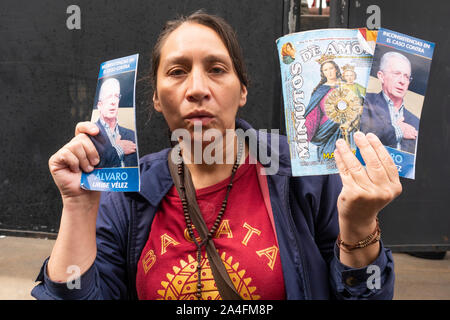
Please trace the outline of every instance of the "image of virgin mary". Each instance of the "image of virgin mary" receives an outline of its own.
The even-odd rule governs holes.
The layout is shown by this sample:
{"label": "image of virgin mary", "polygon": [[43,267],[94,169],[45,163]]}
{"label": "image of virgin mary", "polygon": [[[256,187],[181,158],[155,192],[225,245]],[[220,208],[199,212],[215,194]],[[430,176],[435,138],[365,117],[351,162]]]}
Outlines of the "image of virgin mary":
{"label": "image of virgin mary", "polygon": [[[342,76],[339,66],[333,60],[334,56],[323,55],[320,59],[316,60],[320,65],[320,70],[321,80],[312,93],[309,103],[306,108],[305,115],[308,141],[317,146],[317,155],[319,160],[329,159],[333,153],[336,147],[336,142],[339,138],[343,138],[339,123],[330,120],[325,111],[325,103],[329,95],[338,88],[340,83],[342,83]],[[350,145],[353,146],[353,135],[350,135]]]}

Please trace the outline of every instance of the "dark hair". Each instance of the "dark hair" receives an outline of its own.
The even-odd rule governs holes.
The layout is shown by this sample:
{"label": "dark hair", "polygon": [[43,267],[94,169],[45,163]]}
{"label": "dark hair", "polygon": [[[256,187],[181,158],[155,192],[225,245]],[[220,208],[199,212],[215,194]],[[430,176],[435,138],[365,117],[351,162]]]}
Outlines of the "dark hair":
{"label": "dark hair", "polygon": [[233,66],[242,85],[248,86],[248,79],[243,56],[241,48],[238,42],[236,34],[232,27],[222,18],[214,15],[207,14],[203,10],[199,10],[186,17],[187,16],[182,16],[174,20],[168,21],[165,25],[158,38],[152,52],[152,66],[151,81],[154,92],[156,91],[157,83],[157,71],[159,66],[161,50],[166,40],[170,34],[184,23],[195,23],[206,26],[215,31],[224,43],[232,60]]}
{"label": "dark hair", "polygon": [[326,63],[330,63],[335,67],[336,71],[336,78],[341,80],[342,76],[339,66],[332,60],[329,61],[327,61],[321,64],[320,69],[320,73],[321,79],[320,81],[313,91],[312,94],[323,84],[327,82],[327,79],[323,72],[323,67]]}

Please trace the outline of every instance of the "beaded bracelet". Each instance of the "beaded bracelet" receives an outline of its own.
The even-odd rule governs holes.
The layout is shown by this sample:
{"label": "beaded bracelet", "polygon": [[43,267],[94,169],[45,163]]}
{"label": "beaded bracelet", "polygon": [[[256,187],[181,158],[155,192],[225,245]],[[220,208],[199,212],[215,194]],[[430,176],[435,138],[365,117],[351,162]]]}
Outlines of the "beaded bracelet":
{"label": "beaded bracelet", "polygon": [[366,238],[357,242],[356,244],[348,244],[344,242],[341,238],[340,234],[339,234],[336,242],[339,248],[343,250],[345,252],[350,252],[356,249],[364,248],[375,243],[379,241],[381,237],[381,231],[379,227],[378,218],[376,220],[376,227],[374,231]]}

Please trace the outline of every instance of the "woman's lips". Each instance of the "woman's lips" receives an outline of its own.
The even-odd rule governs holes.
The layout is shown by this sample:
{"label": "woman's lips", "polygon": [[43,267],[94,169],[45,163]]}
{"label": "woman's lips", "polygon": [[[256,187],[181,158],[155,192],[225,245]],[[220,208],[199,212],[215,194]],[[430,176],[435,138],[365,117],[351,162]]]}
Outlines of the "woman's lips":
{"label": "woman's lips", "polygon": [[193,123],[195,126],[196,122],[201,122],[202,126],[209,124],[214,118],[215,117],[209,116],[196,116],[192,117],[186,118],[187,121]]}
{"label": "woman's lips", "polygon": [[194,110],[185,116],[185,120],[195,125],[196,122],[201,124],[203,126],[209,124],[214,118],[213,114],[205,110]]}

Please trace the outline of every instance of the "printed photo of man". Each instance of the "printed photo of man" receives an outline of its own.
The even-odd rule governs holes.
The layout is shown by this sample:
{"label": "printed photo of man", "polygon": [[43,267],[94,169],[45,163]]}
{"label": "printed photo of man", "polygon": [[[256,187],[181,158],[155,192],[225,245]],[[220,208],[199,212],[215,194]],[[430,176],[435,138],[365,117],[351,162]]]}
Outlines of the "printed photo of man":
{"label": "printed photo of man", "polygon": [[135,139],[135,132],[119,125],[118,121],[119,105],[121,94],[120,82],[114,78],[109,78],[102,83],[99,92],[97,106],[99,113],[99,118],[96,124],[100,130],[98,135],[94,136],[92,140],[100,156],[100,161],[96,168],[127,167],[136,167],[138,164]]}
{"label": "printed photo of man", "polygon": [[378,93],[367,93],[365,98],[363,112],[361,119],[361,131],[365,133],[371,132],[377,135],[384,145],[403,151],[411,153],[415,153],[417,139],[419,126],[419,119],[412,113],[406,109],[404,99],[412,79],[412,72],[411,63],[407,57],[400,53],[395,51],[389,51],[382,56],[380,62],[377,77],[381,83],[382,90]]}

